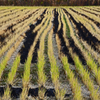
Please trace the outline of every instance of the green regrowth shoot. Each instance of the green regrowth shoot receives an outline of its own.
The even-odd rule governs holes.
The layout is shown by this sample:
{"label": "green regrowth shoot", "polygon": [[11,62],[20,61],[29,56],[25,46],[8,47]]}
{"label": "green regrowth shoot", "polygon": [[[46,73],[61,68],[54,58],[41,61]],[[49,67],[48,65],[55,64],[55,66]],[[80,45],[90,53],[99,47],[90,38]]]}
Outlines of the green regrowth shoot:
{"label": "green regrowth shoot", "polygon": [[75,42],[80,49],[83,54],[85,59],[88,59],[86,60],[87,64],[94,74],[98,84],[100,85],[100,76],[99,78],[100,72],[100,68],[99,70],[98,66],[94,61],[91,55],[90,54],[89,55],[87,51],[82,48],[82,44],[81,46],[79,42],[73,34],[74,34],[74,32],[69,21],[67,15],[66,17],[67,21],[68,21],[71,33],[71,35],[73,38]]}
{"label": "green regrowth shoot", "polygon": [[46,77],[44,72],[44,68],[43,70],[45,64],[45,60],[43,55],[40,50],[39,52],[38,50],[38,81],[40,82],[38,82],[41,87],[43,85],[44,86],[46,81]]}
{"label": "green regrowth shoot", "polygon": [[0,80],[2,75],[2,74],[4,70],[8,60],[8,57],[7,58],[6,56],[2,62],[1,64],[0,62]]}
{"label": "green regrowth shoot", "polygon": [[8,85],[10,85],[11,84],[12,86],[14,78],[19,64],[20,62],[20,55],[17,55],[17,56],[13,63],[11,71],[8,75],[7,84],[8,82],[7,88],[4,93],[3,99],[5,100],[5,99],[9,100],[11,93],[10,89]]}
{"label": "green regrowth shoot", "polygon": [[24,71],[23,80],[22,78],[23,84],[23,89],[21,95],[21,100],[25,100],[27,96],[29,87],[28,87],[30,79],[30,68],[31,64],[32,56],[30,57],[29,55],[25,64]]}
{"label": "green regrowth shoot", "polygon": [[48,54],[50,62],[51,68],[51,76],[55,89],[56,98],[59,100],[63,100],[65,95],[65,90],[64,89],[60,89],[59,76],[59,69],[56,62],[56,58],[54,56],[53,49],[52,38],[53,30],[51,30],[50,34],[49,32],[48,45]]}
{"label": "green regrowth shoot", "polygon": [[74,93],[74,100],[83,100],[83,98],[81,92],[81,87],[74,75],[74,73],[70,70],[67,57],[66,56],[63,56],[62,55],[61,60],[63,64],[64,69],[67,76],[71,85],[73,93]]}
{"label": "green regrowth shoot", "polygon": [[[37,64],[38,68],[38,80],[39,90],[38,94],[40,99],[44,99],[45,89],[46,88],[40,88],[43,87],[45,86],[46,79],[46,76],[44,72],[44,67],[46,62],[45,61],[44,52],[45,38],[47,34],[49,29],[50,29],[51,25],[51,21],[50,16],[52,19],[51,15],[49,16],[48,14],[48,18],[46,23],[45,24],[47,25],[40,39],[40,46],[38,52],[38,66]],[[49,22],[50,22],[50,23],[49,24]]]}
{"label": "green regrowth shoot", "polygon": [[96,78],[97,82],[99,85],[100,87],[100,68],[98,68],[98,66],[93,59],[93,57],[92,59],[90,53],[87,57],[87,64],[94,74]]}
{"label": "green regrowth shoot", "polygon": [[18,66],[20,62],[20,55],[17,55],[17,56],[13,64],[11,71],[8,75],[7,83],[8,82],[10,84],[14,83],[13,82],[13,80],[15,76]]}
{"label": "green regrowth shoot", "polygon": [[3,95],[2,100],[10,100],[11,96],[10,98],[11,92],[9,87],[8,85],[5,92],[4,93],[4,97]]}
{"label": "green regrowth shoot", "polygon": [[95,89],[94,88],[93,82],[90,78],[89,76],[89,72],[88,71],[84,69],[84,67],[80,61],[77,55],[74,54],[74,60],[76,68],[77,69],[79,73],[82,78],[82,80],[87,87],[91,93],[90,95],[93,100],[99,100],[98,93],[97,94],[98,88],[97,90]]}

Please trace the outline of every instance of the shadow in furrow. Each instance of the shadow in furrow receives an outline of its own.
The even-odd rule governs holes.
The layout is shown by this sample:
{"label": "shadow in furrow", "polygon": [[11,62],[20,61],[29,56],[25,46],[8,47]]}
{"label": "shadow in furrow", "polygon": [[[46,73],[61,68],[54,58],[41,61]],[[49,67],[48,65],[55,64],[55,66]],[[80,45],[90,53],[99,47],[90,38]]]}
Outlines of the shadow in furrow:
{"label": "shadow in furrow", "polygon": [[62,35],[63,35],[63,31],[62,28],[63,30],[63,25],[61,21],[61,28],[58,32],[58,24],[59,26],[58,18],[58,14],[59,16],[58,11],[57,13],[55,8],[54,13],[54,23],[53,21],[54,25],[54,30],[53,28],[54,34],[58,34],[59,38],[61,42],[60,46],[61,44],[61,53],[62,51],[64,55],[65,54],[68,58],[68,62],[74,65],[74,61],[72,59],[70,53],[69,55],[69,51],[67,47],[66,48],[66,44]]}
{"label": "shadow in furrow", "polygon": [[[33,33],[33,28],[34,30],[35,26],[41,23],[44,17],[44,15],[46,11],[46,10],[42,13],[41,18],[41,19],[36,21],[38,22],[34,25],[32,23],[30,26],[30,30],[29,30],[24,34],[26,34],[26,38],[23,46],[20,51],[19,51],[21,55],[21,60],[19,61],[23,64],[24,64],[26,59],[27,59],[28,53],[30,49],[30,48],[32,45],[37,34],[37,32]],[[32,62],[35,62],[33,60],[36,58],[33,56]],[[36,51],[38,49],[35,49],[35,53]],[[37,44],[38,46],[38,43]],[[37,54],[36,53],[36,55],[37,55]]]}
{"label": "shadow in furrow", "polygon": [[84,14],[78,13],[80,12],[73,10],[75,9],[70,8],[70,10],[71,10],[79,15],[81,15],[92,21],[99,27],[100,27],[100,23],[96,21]]}
{"label": "shadow in furrow", "polygon": [[98,47],[98,46],[100,43],[100,41],[96,40],[98,39],[93,36],[92,35],[85,27],[82,23],[77,23],[70,13],[66,12],[68,11],[64,9],[65,13],[68,15],[70,15],[70,19],[73,21],[76,26],[76,28],[77,28],[79,32],[77,33],[79,37],[85,41],[87,41],[88,44],[91,45],[91,46],[94,50],[99,52],[100,54],[100,51]]}
{"label": "shadow in furrow", "polygon": [[32,28],[28,31],[25,33],[27,37],[26,38],[23,46],[19,52],[20,52],[21,56],[21,60],[20,60],[22,64],[24,64],[26,59],[27,59],[28,53],[32,44],[33,44],[35,38],[37,34],[37,31],[36,33],[32,33],[32,31],[34,28],[35,27]]}
{"label": "shadow in furrow", "polygon": [[59,16],[58,11],[57,13],[55,8],[54,10],[54,15],[53,28],[54,34],[56,34],[58,27],[58,23],[59,25],[58,20],[58,14]]}
{"label": "shadow in furrow", "polygon": [[77,54],[79,57],[79,58],[84,66],[85,64],[86,66],[86,61],[83,55],[82,54],[82,53],[78,47],[76,47],[74,42],[72,38],[70,38],[69,41],[70,47],[72,48],[73,52]]}
{"label": "shadow in furrow", "polygon": [[83,8],[90,9],[91,11],[100,12],[99,10],[89,8],[85,7]]}
{"label": "shadow in furrow", "polygon": [[37,57],[38,59],[37,55],[38,57],[38,52],[40,41],[38,40],[37,44],[36,44],[34,52],[33,51],[32,63],[37,63]]}
{"label": "shadow in furrow", "polygon": [[68,47],[67,47],[63,37],[62,34],[63,36],[63,32],[62,28],[58,31],[58,35],[61,42],[61,52],[67,56],[68,58],[68,62],[74,65],[74,62],[69,52]]}
{"label": "shadow in furrow", "polygon": [[94,13],[81,8],[80,9],[91,14],[98,16],[99,14]]}
{"label": "shadow in furrow", "polygon": [[[38,11],[40,9],[37,9],[37,10],[30,14],[21,19],[19,20],[21,21],[19,21],[14,24],[9,25],[5,31],[6,32],[8,33],[6,34],[4,34],[0,35],[0,41],[2,44],[2,46],[6,44],[7,43],[3,43],[4,41],[9,35],[14,33],[15,29],[13,29],[13,25],[14,27],[15,25],[20,23],[31,17],[34,13]],[[30,11],[28,11],[24,14],[26,14]],[[45,12],[44,10],[43,14]],[[1,48],[1,47],[0,46],[0,48]]]}
{"label": "shadow in furrow", "polygon": [[[60,40],[61,42],[61,52],[63,52],[68,58],[68,62],[74,65],[74,62],[72,58],[70,52],[69,54],[69,49],[67,48],[70,48],[66,46],[66,42],[64,41],[63,34],[63,25],[61,21],[61,29],[57,32]],[[72,38],[70,38],[72,37],[68,38],[69,44],[73,51],[73,52],[77,54],[82,62],[82,64],[84,64],[85,66],[86,62],[79,48],[77,47],[76,46]]]}
{"label": "shadow in furrow", "polygon": [[[22,88],[18,88],[12,87],[10,84],[9,86],[11,93],[11,97],[12,99],[16,99],[20,97],[20,95],[22,92]],[[45,96],[51,97],[55,97],[55,89],[54,88],[50,88],[46,89],[45,87],[41,87],[41,88],[45,88],[46,92],[45,91]],[[37,97],[38,95],[39,88],[38,87],[36,88],[29,88],[28,95],[29,97],[31,95],[33,97]],[[3,96],[4,94],[4,90],[7,88],[5,87],[0,87],[0,96]],[[70,94],[65,94],[65,97],[69,97],[72,95]]]}

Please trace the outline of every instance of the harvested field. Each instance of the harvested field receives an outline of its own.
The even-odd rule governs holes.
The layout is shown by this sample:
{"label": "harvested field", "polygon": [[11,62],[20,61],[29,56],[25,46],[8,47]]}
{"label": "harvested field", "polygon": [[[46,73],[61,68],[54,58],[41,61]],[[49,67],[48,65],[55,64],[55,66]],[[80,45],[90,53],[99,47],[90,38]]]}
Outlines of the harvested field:
{"label": "harvested field", "polygon": [[100,7],[58,7],[57,8],[53,7],[1,7],[0,10],[0,100],[100,100]]}

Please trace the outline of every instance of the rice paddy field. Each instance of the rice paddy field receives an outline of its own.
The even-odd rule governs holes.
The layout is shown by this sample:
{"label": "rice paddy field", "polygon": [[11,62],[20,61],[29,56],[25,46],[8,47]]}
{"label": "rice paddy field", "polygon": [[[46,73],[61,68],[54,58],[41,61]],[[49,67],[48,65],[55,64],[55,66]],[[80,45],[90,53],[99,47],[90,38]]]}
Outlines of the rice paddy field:
{"label": "rice paddy field", "polygon": [[82,7],[0,7],[0,100],[100,100],[100,6],[93,6],[87,7]]}

